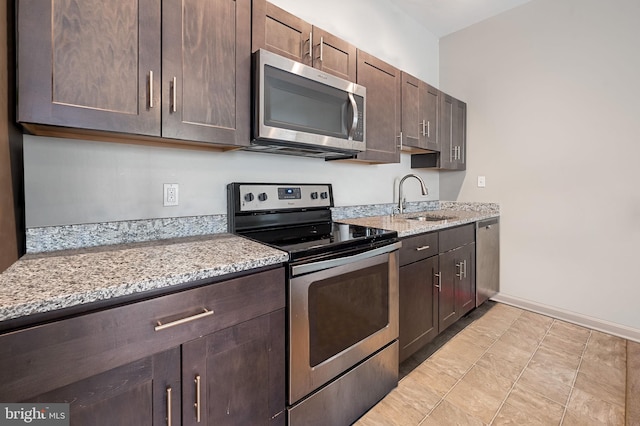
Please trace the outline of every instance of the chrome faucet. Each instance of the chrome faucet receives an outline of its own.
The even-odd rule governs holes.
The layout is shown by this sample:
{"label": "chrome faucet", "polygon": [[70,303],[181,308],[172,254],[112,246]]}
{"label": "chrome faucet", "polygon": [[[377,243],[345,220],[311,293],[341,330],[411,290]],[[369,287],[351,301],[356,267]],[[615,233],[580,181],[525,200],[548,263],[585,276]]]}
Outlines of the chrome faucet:
{"label": "chrome faucet", "polygon": [[428,190],[422,178],[417,175],[413,174],[407,174],[400,180],[398,188],[398,208],[399,214],[403,214],[406,202],[403,198],[403,192],[402,190],[404,181],[410,177],[414,177],[420,182],[422,195],[428,195]]}

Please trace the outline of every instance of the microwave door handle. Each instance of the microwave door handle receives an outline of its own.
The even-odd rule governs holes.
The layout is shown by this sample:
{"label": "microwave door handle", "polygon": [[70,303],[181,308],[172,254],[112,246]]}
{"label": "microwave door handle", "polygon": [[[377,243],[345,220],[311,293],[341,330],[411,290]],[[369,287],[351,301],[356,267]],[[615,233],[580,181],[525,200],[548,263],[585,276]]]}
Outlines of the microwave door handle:
{"label": "microwave door handle", "polygon": [[358,124],[358,117],[359,113],[357,104],[354,97],[352,93],[348,92],[348,96],[352,106],[353,114],[352,125],[348,135],[348,140],[353,140],[353,136]]}

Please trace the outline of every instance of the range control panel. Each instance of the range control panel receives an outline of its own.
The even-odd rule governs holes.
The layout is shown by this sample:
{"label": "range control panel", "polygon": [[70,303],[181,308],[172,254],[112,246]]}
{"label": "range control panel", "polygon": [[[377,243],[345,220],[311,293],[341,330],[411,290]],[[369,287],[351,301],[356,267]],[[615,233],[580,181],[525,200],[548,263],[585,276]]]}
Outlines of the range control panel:
{"label": "range control panel", "polygon": [[245,212],[268,210],[280,210],[313,208],[324,208],[333,207],[332,189],[331,184],[236,184],[237,195],[240,205],[240,211]]}

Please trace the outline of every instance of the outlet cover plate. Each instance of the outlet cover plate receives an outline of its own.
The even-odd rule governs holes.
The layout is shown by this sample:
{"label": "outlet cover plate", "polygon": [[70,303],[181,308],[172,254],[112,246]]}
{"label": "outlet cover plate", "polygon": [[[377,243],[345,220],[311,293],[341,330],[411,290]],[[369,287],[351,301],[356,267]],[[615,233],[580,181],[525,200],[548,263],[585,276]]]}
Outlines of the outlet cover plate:
{"label": "outlet cover plate", "polygon": [[163,184],[163,206],[177,206],[179,203],[179,184]]}

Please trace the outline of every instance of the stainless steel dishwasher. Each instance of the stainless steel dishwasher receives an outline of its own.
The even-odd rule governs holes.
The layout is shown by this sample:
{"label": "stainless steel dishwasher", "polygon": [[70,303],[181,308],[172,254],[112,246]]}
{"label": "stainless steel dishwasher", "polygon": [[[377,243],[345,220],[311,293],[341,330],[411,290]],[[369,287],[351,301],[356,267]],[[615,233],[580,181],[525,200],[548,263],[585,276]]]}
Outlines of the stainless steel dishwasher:
{"label": "stainless steel dishwasher", "polygon": [[492,218],[476,222],[476,308],[491,297],[498,293],[499,289],[499,275],[500,271],[499,252],[499,218]]}

